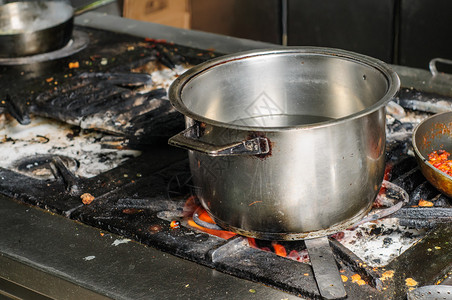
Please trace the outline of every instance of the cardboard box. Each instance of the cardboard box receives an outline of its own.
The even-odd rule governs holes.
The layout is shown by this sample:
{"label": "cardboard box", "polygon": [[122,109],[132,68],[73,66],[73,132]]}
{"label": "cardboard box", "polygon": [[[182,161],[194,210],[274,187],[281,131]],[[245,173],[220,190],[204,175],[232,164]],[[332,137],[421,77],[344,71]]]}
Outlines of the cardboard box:
{"label": "cardboard box", "polygon": [[190,11],[190,0],[124,0],[123,15],[124,17],[138,20],[152,22],[170,26],[188,29],[190,28],[190,20],[191,16]]}

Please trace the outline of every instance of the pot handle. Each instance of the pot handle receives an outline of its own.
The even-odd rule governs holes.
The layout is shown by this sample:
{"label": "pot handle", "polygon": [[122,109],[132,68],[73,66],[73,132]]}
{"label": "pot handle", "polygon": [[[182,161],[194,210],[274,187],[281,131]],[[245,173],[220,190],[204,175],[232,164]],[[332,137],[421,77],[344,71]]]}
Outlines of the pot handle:
{"label": "pot handle", "polygon": [[186,149],[195,151],[212,156],[226,156],[249,155],[258,155],[270,153],[270,148],[268,140],[264,137],[257,137],[252,139],[240,141],[224,145],[215,145],[198,140],[198,125],[193,125],[176,135],[170,138],[168,142],[170,145]]}
{"label": "pot handle", "polygon": [[431,59],[429,63],[429,69],[433,77],[437,76],[440,72],[437,70],[436,63],[439,62],[445,64],[447,64],[452,65],[452,60],[441,58],[433,58],[435,59]]}

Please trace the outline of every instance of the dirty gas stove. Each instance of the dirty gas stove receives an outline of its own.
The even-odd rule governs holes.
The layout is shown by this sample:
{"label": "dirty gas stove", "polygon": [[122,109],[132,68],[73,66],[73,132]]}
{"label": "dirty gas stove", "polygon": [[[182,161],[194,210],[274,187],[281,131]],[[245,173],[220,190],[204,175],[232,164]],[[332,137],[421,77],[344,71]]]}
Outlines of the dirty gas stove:
{"label": "dirty gas stove", "polygon": [[[136,37],[84,27],[76,27],[78,37],[82,36],[88,42],[66,57],[11,66],[7,61],[3,66],[2,79],[6,83],[3,94],[0,134],[0,193],[8,198],[29,204],[100,229],[99,238],[111,233],[123,236],[122,242],[133,240],[176,256],[239,278],[261,283],[277,290],[276,297],[321,298],[304,241],[276,242],[246,238],[217,228],[197,202],[191,181],[186,152],[166,145],[167,138],[183,129],[183,118],[172,108],[167,99],[167,90],[171,82],[189,67],[220,54],[213,50],[201,50],[153,39]],[[375,220],[374,215],[354,228],[332,235],[329,240],[349,299],[404,299],[408,291],[421,286],[439,284],[451,274],[451,200],[434,189],[424,178],[417,167],[411,148],[411,133],[417,123],[435,112],[452,109],[452,98],[406,86],[397,99],[388,106],[387,125],[387,163],[385,183],[371,213],[383,218]],[[127,291],[112,293],[92,283],[88,289],[116,298],[127,298]],[[262,298],[259,285],[254,285],[237,296]],[[174,285],[174,295],[186,295],[187,285]],[[96,260],[91,256],[84,256],[84,263]],[[217,292],[207,292],[206,297],[218,296]],[[78,278],[71,278],[75,283],[83,285]],[[401,187],[407,194],[401,197]]]}

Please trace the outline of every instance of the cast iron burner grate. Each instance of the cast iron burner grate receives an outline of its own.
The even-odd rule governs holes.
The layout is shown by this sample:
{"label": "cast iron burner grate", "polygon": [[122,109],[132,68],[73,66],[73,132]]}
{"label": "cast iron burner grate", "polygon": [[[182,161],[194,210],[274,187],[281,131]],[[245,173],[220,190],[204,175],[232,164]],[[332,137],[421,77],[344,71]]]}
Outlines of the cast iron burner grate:
{"label": "cast iron burner grate", "polygon": [[[264,283],[297,295],[313,298],[320,298],[311,268],[306,259],[289,259],[277,255],[272,251],[265,251],[261,248],[275,248],[275,242],[255,241],[259,249],[250,247],[248,239],[235,235],[231,238],[227,239],[203,232],[189,225],[186,220],[193,211],[195,203],[186,203],[192,191],[185,152],[175,149],[163,148],[158,152],[143,153],[140,157],[131,159],[116,169],[89,179],[76,178],[77,193],[69,193],[67,181],[63,176],[54,180],[39,180],[4,169],[0,169],[0,188],[3,193],[21,200],[62,214],[90,225],[119,234],[170,253],[243,278]],[[427,284],[440,279],[447,270],[450,260],[450,227],[448,223],[436,225],[432,230],[436,234],[429,234],[383,268],[372,267],[340,243],[341,235],[337,234],[329,239],[337,260],[341,274],[349,280],[344,283],[349,295],[362,299],[372,296],[377,299],[381,296],[395,293],[394,298],[401,298],[406,294],[405,274],[416,274],[415,278],[419,285]],[[440,245],[443,256],[436,255],[428,258],[430,267],[427,271],[416,263],[434,245]],[[278,243],[290,252],[295,249],[301,258],[305,247],[303,241]],[[88,205],[81,204],[80,195],[87,192],[94,196],[94,201]],[[182,225],[178,228],[170,225],[172,221],[177,221]],[[373,235],[382,234],[376,225]],[[448,207],[438,207],[447,211]],[[165,159],[165,163],[157,164]],[[169,161],[170,167],[165,167]]]}
{"label": "cast iron burner grate", "polygon": [[[90,178],[75,175],[66,165],[63,156],[45,157],[43,165],[49,166],[51,177],[37,178],[0,167],[0,193],[101,229],[116,233],[175,255],[242,278],[260,282],[296,295],[311,298],[320,298],[311,266],[304,255],[305,246],[303,241],[277,243],[257,241],[251,247],[249,239],[236,235],[219,237],[202,231],[190,225],[190,217],[196,206],[186,152],[149,139],[153,132],[128,144],[142,148],[141,156],[130,158],[117,167]],[[397,257],[380,267],[374,267],[343,245],[346,233],[339,233],[329,238],[349,299],[404,299],[409,288],[440,282],[450,269],[452,238],[450,223],[451,201],[439,193],[425,181],[412,156],[410,142],[411,132],[417,122],[431,112],[425,104],[425,112],[418,112],[405,105],[413,94],[406,93],[407,98],[399,98],[397,102],[403,107],[391,107],[396,110],[388,116],[387,179],[405,189],[409,195],[409,203],[394,214],[399,228],[410,225],[426,231],[424,236]],[[77,104],[79,115],[73,115],[73,111],[64,111],[66,106],[59,107],[56,111],[46,111],[60,94],[51,90],[69,88],[64,100],[71,104],[71,91],[80,96],[81,89],[71,90],[70,83],[88,81],[99,87],[112,86],[112,101],[118,105],[116,113],[123,113],[116,97],[144,97],[151,102],[155,99],[163,102],[164,96],[146,98],[147,91],[139,94],[137,87],[102,81],[106,78],[123,78],[120,74],[152,68],[156,60],[171,71],[181,61],[196,63],[214,55],[211,51],[200,51],[166,44],[161,41],[144,40],[93,30],[86,30],[91,40],[89,47],[69,60],[80,62],[81,68],[74,70],[68,69],[66,60],[61,72],[28,76],[18,83],[12,83],[7,90],[11,100],[25,99],[31,102],[17,105],[18,116],[24,113],[42,114],[65,121],[76,120],[81,127],[84,119],[97,113]],[[393,241],[390,234],[399,229],[379,226],[376,222],[368,226],[369,240],[380,236],[389,246]],[[119,140],[138,136],[134,128],[117,126]],[[148,119],[147,112],[160,113],[156,110],[138,112],[136,116],[141,127]],[[416,206],[421,198],[431,200],[435,205],[429,208]],[[422,103],[430,99],[432,95],[414,94]],[[280,245],[286,250],[286,258],[275,254]],[[99,109],[110,110],[108,103],[95,102]],[[92,202],[82,204],[81,195],[88,195]],[[92,77],[86,77],[85,72],[101,75]],[[141,86],[145,77],[138,75]],[[17,86],[31,86],[25,91]],[[92,99],[96,100],[95,93],[91,90]],[[166,135],[172,135],[169,131],[161,130]]]}

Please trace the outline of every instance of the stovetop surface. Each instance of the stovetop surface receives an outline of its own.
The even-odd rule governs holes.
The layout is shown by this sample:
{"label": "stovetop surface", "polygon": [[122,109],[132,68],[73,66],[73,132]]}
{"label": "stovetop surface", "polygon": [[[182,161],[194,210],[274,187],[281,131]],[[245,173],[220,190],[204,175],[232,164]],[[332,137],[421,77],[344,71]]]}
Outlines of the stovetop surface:
{"label": "stovetop surface", "polygon": [[[183,120],[166,103],[166,86],[159,86],[154,89],[138,89],[146,86],[146,78],[138,78],[134,81],[120,76],[134,70],[139,72],[141,67],[156,62],[169,69],[175,69],[177,65],[189,66],[219,55],[213,50],[200,50],[169,44],[164,41],[139,38],[105,31],[79,27],[76,29],[89,34],[90,42],[87,48],[71,57],[33,66],[4,66],[1,75],[5,86],[0,97],[14,103],[13,107],[4,105],[4,111],[16,114],[20,120],[33,123],[33,116],[38,115],[57,119],[88,131],[100,131],[114,138],[116,150],[126,149],[140,152],[127,158],[118,166],[91,177],[77,176],[51,158],[45,162],[56,174],[53,179],[39,179],[5,168],[0,168],[0,190],[2,194],[114,234],[118,234],[163,251],[242,278],[260,282],[292,294],[315,298],[319,296],[310,264],[277,256],[273,252],[249,247],[247,239],[237,236],[228,240],[200,231],[188,225],[186,217],[187,200],[193,195],[186,152],[166,145],[166,139],[183,128]],[[349,297],[356,299],[372,298],[403,299],[410,288],[439,282],[450,270],[452,239],[450,224],[442,221],[432,225],[423,219],[412,219],[400,216],[400,228],[407,226],[423,228],[428,231],[426,235],[398,257],[382,267],[372,267],[341,244],[338,236],[330,239]],[[425,181],[410,153],[410,134],[414,122],[389,119],[388,127],[387,160],[392,167],[390,180],[405,189],[410,195],[409,205],[405,207],[405,213],[422,198],[434,199],[438,210],[450,211],[450,199],[440,195]],[[132,107],[139,107],[131,116],[120,101],[100,103],[95,101],[96,110],[83,109],[94,97],[84,97],[98,92],[86,91],[85,86],[94,86],[111,91],[107,99],[127,99]],[[403,90],[409,97],[399,98],[399,104],[408,106],[406,99],[422,101],[438,97],[430,94],[412,95],[409,90]],[[370,229],[369,238],[388,235],[387,243],[391,243],[390,235],[394,229],[376,226]],[[80,109],[74,110],[53,104],[70,99],[71,95],[84,98],[86,103],[67,102]],[[130,122],[105,124],[105,114]],[[302,251],[304,247],[302,240],[284,245]],[[95,199],[89,204],[84,204],[80,197],[84,193]],[[163,114],[165,118],[158,120],[155,107],[161,108],[159,116]],[[171,226],[171,221],[178,221],[182,225],[177,228]],[[152,103],[158,106],[143,106],[142,103]],[[364,283],[354,280],[358,274]],[[111,74],[117,74],[113,85]],[[255,288],[250,288],[249,293],[254,295]],[[102,74],[90,77],[86,73]],[[62,100],[58,97],[62,94],[68,95]],[[405,117],[410,118],[409,106]],[[413,285],[407,279],[411,279],[417,283]],[[153,130],[139,130],[145,127]]]}

